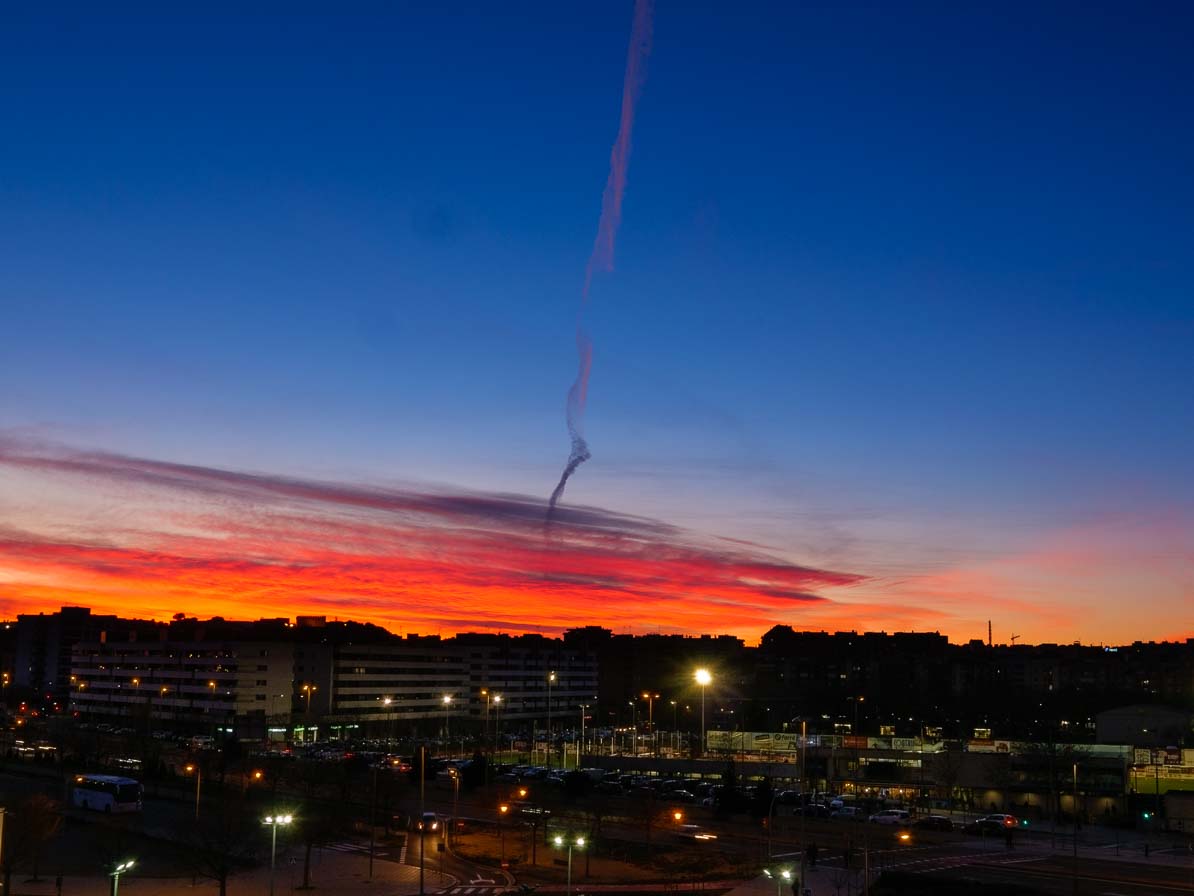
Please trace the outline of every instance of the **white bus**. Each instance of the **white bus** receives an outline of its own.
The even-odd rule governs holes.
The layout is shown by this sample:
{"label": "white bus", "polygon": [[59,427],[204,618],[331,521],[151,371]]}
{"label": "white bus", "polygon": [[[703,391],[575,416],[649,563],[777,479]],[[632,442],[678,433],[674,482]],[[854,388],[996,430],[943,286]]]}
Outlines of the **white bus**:
{"label": "white bus", "polygon": [[137,812],[142,810],[142,788],[137,780],[125,777],[102,775],[75,775],[72,802],[75,807],[108,813],[117,812]]}

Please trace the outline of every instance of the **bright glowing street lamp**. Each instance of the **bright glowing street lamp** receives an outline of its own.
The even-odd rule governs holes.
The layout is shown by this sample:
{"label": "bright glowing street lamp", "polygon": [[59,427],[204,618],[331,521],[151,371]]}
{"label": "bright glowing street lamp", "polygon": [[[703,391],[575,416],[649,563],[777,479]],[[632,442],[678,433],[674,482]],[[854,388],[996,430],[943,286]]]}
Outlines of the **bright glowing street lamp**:
{"label": "bright glowing street lamp", "polygon": [[275,888],[276,848],[278,826],[287,826],[293,822],[293,816],[288,814],[266,816],[262,822],[271,828],[271,849],[270,882],[269,892],[270,896],[274,896]]}
{"label": "bright glowing street lamp", "polygon": [[116,865],[110,873],[112,879],[111,896],[118,896],[119,880],[121,875],[131,869],[135,864],[135,860],[131,859]]}
{"label": "bright glowing street lamp", "polygon": [[200,809],[201,784],[202,774],[201,769],[198,765],[189,763],[185,767],[186,774],[195,774],[196,778],[195,799],[195,819],[197,823],[199,819]]}
{"label": "bright glowing street lamp", "polygon": [[648,721],[648,733],[652,739],[652,753],[657,754],[658,743],[655,737],[655,730],[653,720],[653,701],[661,696],[658,693],[644,692],[642,696],[644,700],[648,701],[649,714]]}
{"label": "bright glowing street lamp", "polygon": [[769,869],[764,869],[764,874],[769,878],[773,878],[776,880],[777,896],[782,896],[781,889],[784,883],[790,884],[792,880],[792,871],[789,869],[779,869],[774,873]]}
{"label": "bright glowing street lamp", "polygon": [[495,709],[494,734],[494,740],[496,744],[498,760],[500,761],[502,748],[500,723],[501,721],[501,714],[502,694],[494,694],[492,698]]}
{"label": "bright glowing street lamp", "polygon": [[573,840],[567,840],[562,836],[557,835],[554,839],[554,843],[558,848],[567,845],[568,854],[567,865],[567,881],[566,896],[571,896],[572,858],[572,853],[574,846],[579,849],[585,847],[585,839],[582,837],[578,837]]}
{"label": "bright glowing street lamp", "polygon": [[447,748],[450,750],[451,743],[450,732],[450,709],[452,701],[452,696],[445,694],[442,698],[442,702],[444,707],[445,719],[445,740]]}
{"label": "bright glowing street lamp", "polygon": [[701,738],[700,745],[701,755],[705,753],[706,733],[705,700],[706,690],[707,686],[712,682],[712,675],[706,668],[698,668],[693,675],[696,682],[701,688]]}
{"label": "bright glowing street lamp", "polygon": [[557,674],[554,670],[548,673],[547,682],[547,732],[548,752],[547,750],[548,767],[551,767],[554,750],[552,735],[552,688],[557,679]]}

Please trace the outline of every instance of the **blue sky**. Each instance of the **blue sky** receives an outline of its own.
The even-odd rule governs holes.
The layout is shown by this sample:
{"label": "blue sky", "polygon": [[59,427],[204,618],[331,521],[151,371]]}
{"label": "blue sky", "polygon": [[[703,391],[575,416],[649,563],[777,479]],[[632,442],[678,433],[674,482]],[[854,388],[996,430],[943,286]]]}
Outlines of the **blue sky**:
{"label": "blue sky", "polygon": [[[597,279],[587,319],[596,345],[586,427],[594,457],[570,483],[567,499],[672,520],[712,534],[751,538],[791,558],[873,575],[900,575],[1016,554],[1094,520],[1110,542],[1191,511],[1194,225],[1194,14],[1181,5],[1029,7],[657,3],[613,274]],[[419,481],[547,495],[568,452],[562,400],[576,368],[572,330],[618,119],[630,3],[461,5],[352,4],[344,10],[137,6],[7,10],[0,31],[0,334],[0,426],[70,444],[189,463],[351,479]],[[1177,601],[1191,584],[1190,545],[1183,543],[1169,581]]]}

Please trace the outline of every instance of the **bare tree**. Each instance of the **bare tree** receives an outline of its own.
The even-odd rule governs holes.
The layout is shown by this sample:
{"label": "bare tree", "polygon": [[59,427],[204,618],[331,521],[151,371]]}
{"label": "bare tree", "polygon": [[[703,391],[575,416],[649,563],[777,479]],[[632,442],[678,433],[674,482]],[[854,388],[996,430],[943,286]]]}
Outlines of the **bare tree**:
{"label": "bare tree", "polygon": [[11,893],[11,876],[19,868],[30,868],[34,881],[39,880],[39,868],[41,855],[45,846],[60,830],[62,824],[59,803],[41,794],[33,794],[22,800],[5,820],[3,854],[0,858],[0,870],[3,876],[3,893]]}
{"label": "bare tree", "polygon": [[195,873],[217,882],[220,896],[226,896],[229,877],[236,872],[255,865],[259,846],[262,841],[262,826],[260,818],[241,797],[224,792],[218,801],[205,805],[198,821],[188,821],[185,839],[191,847],[189,852]]}

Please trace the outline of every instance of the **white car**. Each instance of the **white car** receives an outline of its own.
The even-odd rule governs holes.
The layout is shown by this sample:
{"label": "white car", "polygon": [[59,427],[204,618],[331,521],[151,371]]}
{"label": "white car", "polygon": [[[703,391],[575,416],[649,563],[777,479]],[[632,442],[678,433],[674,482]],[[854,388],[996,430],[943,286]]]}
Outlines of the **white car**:
{"label": "white car", "polygon": [[870,816],[869,821],[876,824],[893,825],[906,824],[909,820],[909,814],[907,810],[893,809],[887,809],[876,813]]}

